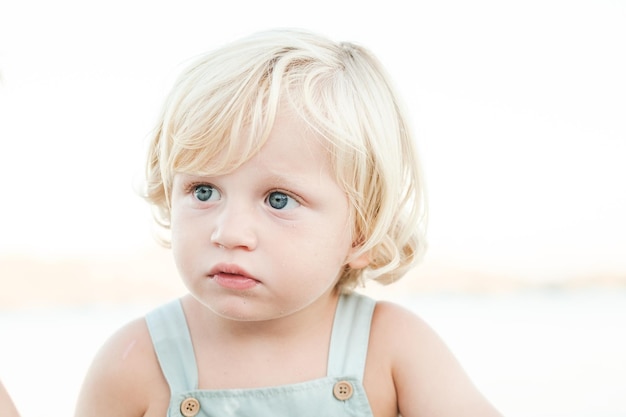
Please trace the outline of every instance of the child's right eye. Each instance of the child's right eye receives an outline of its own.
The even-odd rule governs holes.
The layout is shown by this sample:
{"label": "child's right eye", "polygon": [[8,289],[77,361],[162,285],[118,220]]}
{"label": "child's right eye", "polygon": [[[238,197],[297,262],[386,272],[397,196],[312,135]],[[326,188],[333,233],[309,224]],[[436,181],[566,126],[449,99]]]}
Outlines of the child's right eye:
{"label": "child's right eye", "polygon": [[209,185],[201,184],[203,185],[197,185],[193,187],[193,193],[196,199],[202,202],[207,202],[213,200],[218,200],[220,197],[219,191],[218,191],[213,187]]}

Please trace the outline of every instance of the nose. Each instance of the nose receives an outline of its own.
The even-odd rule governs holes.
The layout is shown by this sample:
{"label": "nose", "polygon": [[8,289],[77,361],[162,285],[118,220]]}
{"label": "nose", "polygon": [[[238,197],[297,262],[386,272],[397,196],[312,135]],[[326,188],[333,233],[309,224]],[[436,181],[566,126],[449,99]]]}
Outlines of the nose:
{"label": "nose", "polygon": [[255,228],[254,213],[254,209],[234,209],[227,204],[217,218],[211,236],[211,241],[214,245],[228,249],[238,249],[253,250],[256,248],[258,241]]}

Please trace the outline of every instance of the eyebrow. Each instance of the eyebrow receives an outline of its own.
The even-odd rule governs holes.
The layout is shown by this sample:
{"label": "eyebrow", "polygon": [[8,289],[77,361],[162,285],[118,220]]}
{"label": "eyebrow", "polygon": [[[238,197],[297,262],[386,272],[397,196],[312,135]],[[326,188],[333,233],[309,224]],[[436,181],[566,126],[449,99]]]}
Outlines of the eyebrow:
{"label": "eyebrow", "polygon": [[285,186],[290,186],[301,187],[306,181],[302,178],[296,175],[292,175],[276,174],[272,173],[265,178],[269,183]]}

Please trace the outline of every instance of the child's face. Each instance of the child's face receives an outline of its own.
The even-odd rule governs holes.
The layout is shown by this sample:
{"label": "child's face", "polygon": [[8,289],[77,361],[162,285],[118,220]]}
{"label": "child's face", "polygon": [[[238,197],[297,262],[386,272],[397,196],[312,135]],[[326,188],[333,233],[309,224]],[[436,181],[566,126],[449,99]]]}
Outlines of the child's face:
{"label": "child's face", "polygon": [[266,320],[285,316],[300,310],[331,292],[352,249],[351,228],[347,195],[335,181],[328,156],[314,134],[287,111],[281,111],[278,116],[268,141],[257,155],[229,174],[212,177],[202,177],[179,173],[174,176],[172,195],[171,240],[175,260],[182,278],[192,294],[202,303],[216,313],[226,318],[241,320]]}

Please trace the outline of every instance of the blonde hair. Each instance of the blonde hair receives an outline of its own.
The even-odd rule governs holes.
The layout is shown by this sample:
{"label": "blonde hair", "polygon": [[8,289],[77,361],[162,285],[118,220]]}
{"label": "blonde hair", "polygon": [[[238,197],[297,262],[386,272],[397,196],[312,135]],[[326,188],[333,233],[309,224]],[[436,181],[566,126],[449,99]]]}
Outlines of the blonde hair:
{"label": "blonde hair", "polygon": [[296,30],[275,30],[255,34],[197,58],[179,77],[168,96],[150,144],[146,171],[145,198],[154,205],[155,222],[166,232],[170,226],[170,193],[175,172],[187,172],[202,175],[217,175],[232,171],[255,155],[267,139],[280,103],[287,101],[308,125],[326,141],[337,182],[345,191],[352,208],[354,246],[358,247],[355,258],[367,253],[369,265],[361,270],[346,266],[338,283],[339,288],[350,288],[369,278],[385,284],[396,281],[421,258],[425,249],[424,238],[426,216],[424,187],[415,148],[406,117],[387,75],[380,63],[367,49],[352,43],[337,43],[315,34]]}

